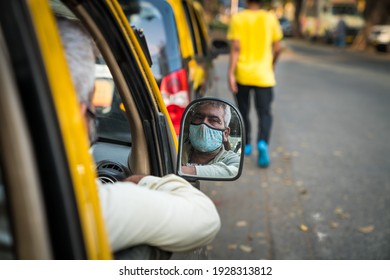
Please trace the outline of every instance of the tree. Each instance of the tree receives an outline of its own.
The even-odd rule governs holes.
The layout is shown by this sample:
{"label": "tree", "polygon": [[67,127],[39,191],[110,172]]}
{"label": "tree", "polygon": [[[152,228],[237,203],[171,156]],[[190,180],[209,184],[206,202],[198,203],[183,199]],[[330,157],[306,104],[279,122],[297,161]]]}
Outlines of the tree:
{"label": "tree", "polygon": [[[353,47],[360,49],[364,49],[366,46],[366,39],[368,34],[370,30],[373,25],[382,24],[390,24],[390,0],[366,0],[364,9],[363,14],[365,21],[365,26],[359,34],[353,43]],[[299,16],[301,12],[302,6],[304,0],[292,0],[295,5],[295,13],[294,24],[295,36],[301,36],[300,31],[300,27]]]}
{"label": "tree", "polygon": [[353,43],[353,47],[357,49],[366,49],[367,45],[366,39],[373,25],[384,24],[390,24],[390,0],[367,0],[363,14],[365,21],[365,26],[358,35]]}

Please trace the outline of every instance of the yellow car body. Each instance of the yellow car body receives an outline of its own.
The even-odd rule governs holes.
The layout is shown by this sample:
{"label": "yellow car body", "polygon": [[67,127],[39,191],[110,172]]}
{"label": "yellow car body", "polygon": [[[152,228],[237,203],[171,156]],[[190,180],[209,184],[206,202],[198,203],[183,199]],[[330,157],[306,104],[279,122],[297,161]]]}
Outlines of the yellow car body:
{"label": "yellow car body", "polygon": [[[192,100],[204,94],[204,89],[207,82],[206,79],[207,70],[199,61],[206,56],[205,50],[202,45],[202,40],[206,42],[208,41],[207,34],[204,30],[201,30],[197,22],[203,22],[204,19],[195,18],[199,15],[196,15],[194,10],[196,5],[194,1],[190,0],[180,1],[182,0],[167,0],[172,7],[175,15],[176,23],[178,29],[181,52],[184,60],[188,62],[189,76],[189,83],[190,81]],[[200,90],[202,90],[202,94],[198,94]]]}

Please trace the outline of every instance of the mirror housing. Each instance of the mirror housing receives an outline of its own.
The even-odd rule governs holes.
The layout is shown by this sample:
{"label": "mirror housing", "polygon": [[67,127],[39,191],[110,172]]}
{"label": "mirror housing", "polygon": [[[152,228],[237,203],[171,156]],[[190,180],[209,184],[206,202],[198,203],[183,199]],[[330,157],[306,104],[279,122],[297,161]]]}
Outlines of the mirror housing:
{"label": "mirror housing", "polygon": [[176,174],[184,178],[189,181],[206,180],[232,181],[238,179],[241,175],[243,164],[244,155],[242,148],[245,138],[244,125],[241,115],[236,107],[228,101],[217,98],[209,97],[206,97],[194,100],[186,107],[182,118],[180,130]]}

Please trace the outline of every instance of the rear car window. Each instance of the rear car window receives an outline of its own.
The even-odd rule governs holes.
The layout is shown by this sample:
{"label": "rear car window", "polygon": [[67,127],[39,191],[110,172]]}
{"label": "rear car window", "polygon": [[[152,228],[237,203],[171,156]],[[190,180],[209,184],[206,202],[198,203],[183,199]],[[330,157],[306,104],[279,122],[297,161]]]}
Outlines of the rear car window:
{"label": "rear car window", "polygon": [[131,139],[130,126],[124,110],[119,93],[115,85],[110,71],[102,57],[96,60],[95,69],[95,93],[92,101],[96,110],[97,121],[96,126],[97,135],[100,140],[112,141],[131,144],[132,140]]}
{"label": "rear car window", "polygon": [[152,66],[151,68],[154,76],[158,81],[168,74],[181,68],[181,60],[180,47],[178,39],[178,35],[174,15],[172,9],[168,3],[164,1],[149,1],[145,0],[139,2],[139,6],[132,14],[128,15],[129,21],[131,25],[142,29],[145,35],[152,61]]}

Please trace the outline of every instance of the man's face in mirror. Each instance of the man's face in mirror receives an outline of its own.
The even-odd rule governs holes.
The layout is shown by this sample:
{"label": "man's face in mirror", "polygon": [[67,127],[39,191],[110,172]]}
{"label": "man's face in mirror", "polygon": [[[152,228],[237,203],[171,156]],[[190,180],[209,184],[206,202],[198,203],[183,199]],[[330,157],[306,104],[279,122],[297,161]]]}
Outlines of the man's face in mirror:
{"label": "man's face in mirror", "polygon": [[197,106],[193,115],[191,123],[198,125],[203,123],[214,129],[223,130],[223,140],[225,143],[228,139],[228,136],[230,132],[230,128],[226,125],[224,120],[225,116],[225,109],[222,104],[216,103],[205,102]]}

